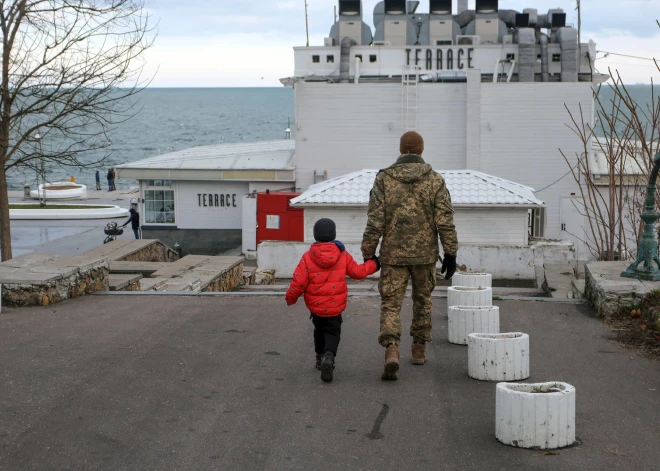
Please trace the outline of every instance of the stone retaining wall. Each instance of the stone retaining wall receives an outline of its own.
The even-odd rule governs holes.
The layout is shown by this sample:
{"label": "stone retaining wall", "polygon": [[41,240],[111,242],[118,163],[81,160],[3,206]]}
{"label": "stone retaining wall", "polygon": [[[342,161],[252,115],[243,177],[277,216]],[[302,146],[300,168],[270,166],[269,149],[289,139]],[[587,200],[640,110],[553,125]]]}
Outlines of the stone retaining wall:
{"label": "stone retaining wall", "polygon": [[138,251],[120,259],[119,261],[132,262],[173,262],[179,259],[177,254],[162,243],[158,242],[150,245]]}
{"label": "stone retaining wall", "polygon": [[211,282],[207,287],[202,290],[202,292],[228,292],[243,286],[245,282],[243,275],[243,263],[239,263],[225,272],[220,276]]}
{"label": "stone retaining wall", "polygon": [[73,275],[41,284],[2,284],[2,304],[21,307],[34,305],[45,306],[98,291],[109,291],[109,272],[107,260],[105,263],[90,269],[78,272]]}

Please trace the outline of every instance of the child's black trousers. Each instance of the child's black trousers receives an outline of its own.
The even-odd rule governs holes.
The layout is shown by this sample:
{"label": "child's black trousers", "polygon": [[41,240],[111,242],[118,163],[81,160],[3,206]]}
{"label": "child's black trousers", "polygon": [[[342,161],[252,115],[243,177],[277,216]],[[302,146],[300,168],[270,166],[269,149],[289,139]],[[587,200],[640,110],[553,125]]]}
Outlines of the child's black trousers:
{"label": "child's black trousers", "polygon": [[343,320],[341,315],[333,317],[322,317],[311,314],[311,318],[314,326],[314,336],[315,352],[318,354],[323,354],[327,351],[332,352],[336,357],[341,335],[341,327]]}

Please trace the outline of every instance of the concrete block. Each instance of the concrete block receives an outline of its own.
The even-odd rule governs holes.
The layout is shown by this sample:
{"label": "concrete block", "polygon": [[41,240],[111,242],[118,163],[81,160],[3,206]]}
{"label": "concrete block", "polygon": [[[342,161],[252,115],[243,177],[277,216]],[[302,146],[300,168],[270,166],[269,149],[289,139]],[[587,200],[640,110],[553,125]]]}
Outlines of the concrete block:
{"label": "concrete block", "polygon": [[450,306],[448,309],[448,339],[450,343],[461,345],[468,345],[468,335],[474,333],[500,333],[500,327],[499,306]]}
{"label": "concrete block", "polygon": [[529,384],[499,383],[496,388],[496,437],[501,443],[515,447],[526,448],[553,449],[565,447],[574,444],[576,435],[575,423],[576,409],[576,389],[569,384],[560,382]]}
{"label": "concrete block", "polygon": [[492,287],[492,275],[485,273],[456,273],[452,279],[452,286],[475,287]]}
{"label": "concrete block", "polygon": [[483,381],[519,381],[530,377],[529,344],[529,335],[522,333],[473,333],[468,335],[468,373],[471,378]]}
{"label": "concrete block", "polygon": [[447,288],[448,305],[449,307],[454,306],[492,306],[492,288],[488,287],[461,287],[453,286]]}

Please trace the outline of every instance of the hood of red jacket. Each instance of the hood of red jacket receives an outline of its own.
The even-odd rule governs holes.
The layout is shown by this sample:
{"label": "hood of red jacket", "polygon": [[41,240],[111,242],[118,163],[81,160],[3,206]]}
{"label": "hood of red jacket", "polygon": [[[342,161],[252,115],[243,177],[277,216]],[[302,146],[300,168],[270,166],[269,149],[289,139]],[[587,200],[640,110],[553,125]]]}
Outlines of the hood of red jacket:
{"label": "hood of red jacket", "polygon": [[313,262],[318,266],[324,269],[333,267],[340,260],[341,254],[345,249],[342,243],[334,240],[333,242],[321,243],[316,243],[311,246],[310,251],[310,256]]}

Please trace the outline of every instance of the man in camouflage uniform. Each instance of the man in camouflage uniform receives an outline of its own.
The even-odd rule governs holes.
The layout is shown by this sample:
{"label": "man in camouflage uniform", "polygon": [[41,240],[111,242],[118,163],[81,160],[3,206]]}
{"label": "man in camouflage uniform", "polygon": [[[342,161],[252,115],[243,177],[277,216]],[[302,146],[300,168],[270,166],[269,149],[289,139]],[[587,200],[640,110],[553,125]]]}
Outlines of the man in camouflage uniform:
{"label": "man in camouflage uniform", "polygon": [[426,362],[425,344],[432,340],[431,329],[432,294],[436,280],[436,262],[439,258],[438,235],[442,241],[444,256],[441,273],[446,273],[445,279],[450,279],[456,271],[457,236],[453,219],[453,207],[443,177],[421,158],[425,146],[422,138],[417,132],[407,132],[401,139],[401,155],[395,164],[379,173],[371,191],[367,226],[363,235],[362,252],[365,259],[370,259],[374,256],[381,237],[380,259],[382,266],[379,288],[382,301],[379,343],[387,349],[383,380],[396,380],[399,367],[399,346],[402,332],[400,314],[409,279],[412,278],[413,298],[413,319],[410,333],[413,338],[412,357],[413,364],[422,365]]}

